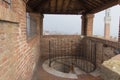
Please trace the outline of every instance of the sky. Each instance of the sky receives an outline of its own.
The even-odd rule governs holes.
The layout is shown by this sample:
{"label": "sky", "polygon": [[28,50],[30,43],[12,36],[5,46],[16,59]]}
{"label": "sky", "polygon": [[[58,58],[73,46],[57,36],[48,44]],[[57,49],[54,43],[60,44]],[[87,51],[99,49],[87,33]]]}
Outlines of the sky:
{"label": "sky", "polygon": [[[110,8],[111,10],[111,15],[110,13],[111,17],[111,23],[110,26],[111,24],[110,29],[110,35],[113,36],[118,37],[119,25],[120,9],[120,6],[118,5]],[[101,11],[103,12],[100,12],[96,14],[95,15],[93,27],[93,34],[98,35],[102,35],[103,37],[104,33],[104,21],[105,11]]]}
{"label": "sky", "polygon": [[[81,34],[81,15],[46,15],[48,14],[44,15],[44,22],[43,27],[44,25],[44,31],[48,31],[53,32],[55,31],[60,33],[71,34],[77,33]],[[117,37],[118,35],[119,20],[120,12],[120,7],[119,5],[115,5],[117,6],[114,6],[110,8],[111,10],[111,15],[110,13],[111,17],[111,20],[110,33],[111,36]],[[101,12],[95,14],[93,26],[93,34],[95,35],[99,35],[103,36],[104,34],[104,21],[105,11],[101,11]]]}

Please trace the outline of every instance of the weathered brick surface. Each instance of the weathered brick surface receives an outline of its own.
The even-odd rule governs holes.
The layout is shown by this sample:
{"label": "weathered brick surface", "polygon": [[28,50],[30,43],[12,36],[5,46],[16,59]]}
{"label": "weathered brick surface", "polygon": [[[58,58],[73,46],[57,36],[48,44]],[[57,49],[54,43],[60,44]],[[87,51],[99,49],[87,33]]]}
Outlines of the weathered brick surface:
{"label": "weathered brick surface", "polygon": [[89,37],[87,38],[90,39],[96,42],[97,46],[96,50],[96,54],[97,64],[100,65],[104,62],[103,61],[107,60],[113,57],[114,56],[115,56],[114,50],[120,47],[120,43],[107,40],[97,38]]}
{"label": "weathered brick surface", "polygon": [[84,15],[81,17],[82,21],[82,26],[81,24],[82,28],[82,33],[80,34],[88,36],[92,36],[93,32],[93,24],[94,14],[86,14],[88,15]]}
{"label": "weathered brick surface", "polygon": [[[113,48],[118,48],[120,45],[120,44],[119,44],[116,42],[106,40],[102,39],[95,38],[91,37],[86,37],[82,39],[81,40],[80,36],[67,36],[63,35],[65,36],[59,35],[55,35],[57,36],[48,35],[50,36],[43,36],[41,39],[41,54],[42,58],[44,57],[45,59],[49,57],[49,40],[52,41],[52,40],[56,40],[56,42],[60,40],[64,40],[66,41],[67,39],[67,42],[60,42],[60,45],[56,45],[57,48],[60,47],[64,48],[62,49],[64,50],[60,51],[60,53],[63,53],[63,54],[68,53],[66,49],[69,49],[64,47],[66,46],[71,48],[68,50],[70,54],[75,53],[73,54],[78,53],[78,55],[80,51],[77,50],[80,50],[80,46],[82,46],[83,42],[81,41],[84,41],[88,39],[89,40],[91,40],[96,43],[96,59],[97,65],[101,65],[103,62],[104,61],[109,59],[114,56],[115,56],[114,50],[116,50]],[[89,47],[88,48],[86,47],[87,48],[86,51],[87,53],[85,54],[89,55],[90,49]],[[73,41],[72,48],[71,47],[71,41]],[[89,45],[89,43],[86,44],[86,45],[86,46],[90,46]],[[59,53],[59,52],[57,52],[58,55]],[[54,46],[53,49],[55,49]],[[56,44],[58,44],[57,42]],[[108,46],[105,46],[106,45]],[[54,53],[54,50],[53,51]]]}
{"label": "weathered brick surface", "polygon": [[[60,55],[59,54],[61,55],[62,53],[63,55],[70,54],[71,55],[77,53],[79,49],[78,49],[80,44],[80,40],[81,40],[80,36],[76,35],[70,35],[72,36],[68,35],[47,35],[49,36],[45,35],[47,36],[42,36],[41,41],[41,55],[43,59],[43,56],[46,60],[49,56],[49,42],[50,40],[51,49],[50,47],[51,51],[50,53],[51,55],[56,53],[56,54]],[[57,52],[55,52],[56,49]]]}
{"label": "weathered brick surface", "polygon": [[17,13],[12,11],[14,10],[12,9],[6,8],[2,2],[2,0],[0,2],[0,20],[8,21],[13,22],[19,22],[19,17]]}
{"label": "weathered brick surface", "polygon": [[2,4],[0,0],[0,80],[31,80],[33,74],[34,68],[38,60],[40,53],[40,29],[41,23],[42,18],[40,14],[33,14],[37,22],[37,33],[32,39],[28,41],[27,39],[26,32],[26,5],[23,0],[11,0],[12,2],[11,9],[9,9]]}

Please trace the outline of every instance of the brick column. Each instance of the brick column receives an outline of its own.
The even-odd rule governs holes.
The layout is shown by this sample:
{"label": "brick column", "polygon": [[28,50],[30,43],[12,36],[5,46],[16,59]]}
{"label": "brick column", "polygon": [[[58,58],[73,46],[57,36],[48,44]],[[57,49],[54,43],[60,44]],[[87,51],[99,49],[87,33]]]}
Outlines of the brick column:
{"label": "brick column", "polygon": [[42,13],[41,17],[41,21],[40,32],[41,37],[43,34],[43,23],[44,15]]}
{"label": "brick column", "polygon": [[81,17],[82,21],[81,30],[81,35],[86,35],[86,28],[87,20],[86,15],[82,15]]}
{"label": "brick column", "polygon": [[82,17],[82,28],[81,31],[82,29],[81,34],[87,36],[92,36],[93,30],[93,21],[94,15],[92,14],[86,14],[82,15],[81,19]]}

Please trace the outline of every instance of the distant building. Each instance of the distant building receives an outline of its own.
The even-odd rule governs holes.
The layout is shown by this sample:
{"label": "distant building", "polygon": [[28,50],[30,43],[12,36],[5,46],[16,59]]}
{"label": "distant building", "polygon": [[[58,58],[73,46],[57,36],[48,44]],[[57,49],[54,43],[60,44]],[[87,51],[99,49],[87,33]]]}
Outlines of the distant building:
{"label": "distant building", "polygon": [[68,33],[55,31],[45,31],[44,30],[43,35],[79,35],[81,34],[77,32],[75,33]]}
{"label": "distant building", "polygon": [[104,26],[105,29],[104,30],[104,38],[106,39],[110,39],[110,27],[111,19],[110,12],[110,8],[106,10],[105,13],[104,23],[105,21]]}

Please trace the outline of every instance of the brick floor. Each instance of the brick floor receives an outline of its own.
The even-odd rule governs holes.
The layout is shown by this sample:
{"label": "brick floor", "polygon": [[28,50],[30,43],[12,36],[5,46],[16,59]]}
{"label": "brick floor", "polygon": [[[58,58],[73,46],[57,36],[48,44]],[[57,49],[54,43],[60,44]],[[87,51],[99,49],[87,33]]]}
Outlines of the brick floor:
{"label": "brick floor", "polygon": [[44,70],[43,71],[42,65],[42,61],[40,62],[39,63],[37,67],[32,80],[102,80],[102,79],[95,77],[92,76],[88,74],[86,75],[81,75],[77,77],[80,79],[71,79],[58,77],[48,73]]}

